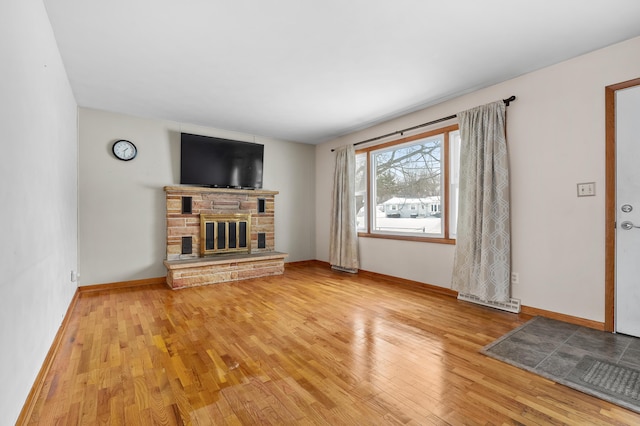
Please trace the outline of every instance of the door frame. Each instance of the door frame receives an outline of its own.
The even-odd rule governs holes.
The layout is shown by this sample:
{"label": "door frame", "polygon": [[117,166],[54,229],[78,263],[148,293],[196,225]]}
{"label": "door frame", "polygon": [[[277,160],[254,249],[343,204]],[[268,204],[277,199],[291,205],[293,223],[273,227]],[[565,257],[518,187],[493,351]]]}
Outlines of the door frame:
{"label": "door frame", "polygon": [[604,327],[606,331],[615,332],[615,282],[616,258],[615,254],[616,232],[616,128],[616,118],[615,97],[616,91],[640,85],[640,78],[630,80],[605,87],[605,133],[606,141],[605,154],[606,170],[605,180],[606,184],[605,207],[605,322]]}

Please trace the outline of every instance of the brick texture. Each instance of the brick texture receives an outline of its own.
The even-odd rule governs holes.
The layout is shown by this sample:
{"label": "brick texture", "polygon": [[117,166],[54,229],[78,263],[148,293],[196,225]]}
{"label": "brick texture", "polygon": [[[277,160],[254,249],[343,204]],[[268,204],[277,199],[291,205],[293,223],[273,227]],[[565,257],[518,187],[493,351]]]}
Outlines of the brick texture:
{"label": "brick texture", "polygon": [[280,275],[284,273],[284,262],[285,254],[281,254],[274,256],[268,255],[266,261],[259,258],[253,260],[239,261],[230,260],[228,263],[218,262],[214,264],[208,264],[204,261],[201,263],[197,262],[193,262],[188,266],[181,265],[176,262],[164,262],[168,269],[167,282],[171,288],[176,289],[221,283],[274,275]]}
{"label": "brick texture", "polygon": [[[275,197],[278,191],[217,189],[194,187],[174,187],[165,187],[166,199],[166,221],[167,229],[166,264],[168,269],[167,281],[171,288],[180,288],[253,278],[263,276],[283,274],[285,253],[279,259],[254,259],[224,264],[208,262],[220,255],[201,257],[200,214],[225,214],[236,213],[251,214],[251,233],[249,237],[251,254],[266,254],[275,253],[275,231],[274,227]],[[181,254],[181,240],[183,236],[192,236],[192,254]],[[182,197],[192,197],[192,214],[182,214]],[[265,233],[267,247],[258,249],[258,233]],[[265,212],[258,213],[258,199],[265,199]],[[175,267],[180,261],[193,260],[195,262],[188,267]]]}

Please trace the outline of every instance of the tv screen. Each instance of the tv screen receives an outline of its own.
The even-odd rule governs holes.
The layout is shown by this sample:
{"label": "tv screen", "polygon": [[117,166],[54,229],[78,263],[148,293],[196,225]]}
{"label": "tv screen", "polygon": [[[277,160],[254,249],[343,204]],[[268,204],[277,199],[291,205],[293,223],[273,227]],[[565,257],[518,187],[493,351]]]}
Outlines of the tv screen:
{"label": "tv screen", "polygon": [[260,144],[182,133],[181,138],[181,167],[180,184],[186,184],[225,188],[242,188],[251,189],[262,188],[263,156],[264,146]]}

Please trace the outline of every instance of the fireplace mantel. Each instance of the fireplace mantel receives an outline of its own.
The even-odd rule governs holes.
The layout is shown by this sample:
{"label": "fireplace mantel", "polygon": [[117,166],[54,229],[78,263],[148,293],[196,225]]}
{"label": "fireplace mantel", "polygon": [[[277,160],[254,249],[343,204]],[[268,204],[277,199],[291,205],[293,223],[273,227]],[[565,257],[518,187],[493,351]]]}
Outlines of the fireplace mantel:
{"label": "fireplace mantel", "polygon": [[[275,200],[278,191],[197,187],[191,186],[165,186],[166,198],[167,251],[164,263],[168,270],[167,283],[173,288],[178,288],[209,284],[283,273],[286,254],[275,251],[275,226],[274,222]],[[226,218],[234,216],[250,218],[250,223],[246,228],[247,253],[233,254],[212,253],[204,244],[201,227],[201,215],[208,218],[217,216]],[[224,251],[230,251],[228,246]]]}
{"label": "fireplace mantel", "polygon": [[261,189],[244,189],[222,188],[199,187],[195,186],[165,186],[164,189],[167,194],[184,193],[204,193],[225,194],[238,195],[263,196],[274,196],[280,193],[276,191]]}

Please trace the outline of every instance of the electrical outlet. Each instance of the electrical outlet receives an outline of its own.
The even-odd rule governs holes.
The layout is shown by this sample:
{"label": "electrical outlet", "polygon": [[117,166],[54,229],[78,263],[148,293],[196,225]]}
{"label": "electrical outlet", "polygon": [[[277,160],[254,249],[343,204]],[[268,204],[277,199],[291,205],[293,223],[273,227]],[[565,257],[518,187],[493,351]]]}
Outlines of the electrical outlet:
{"label": "electrical outlet", "polygon": [[511,283],[514,284],[519,284],[519,273],[515,272],[512,272],[511,275]]}
{"label": "electrical outlet", "polygon": [[71,282],[76,282],[78,280],[79,276],[80,275],[75,272],[77,271],[72,270],[71,273]]}

